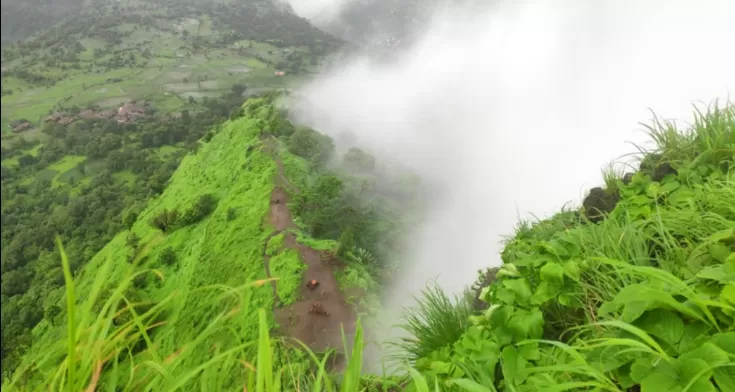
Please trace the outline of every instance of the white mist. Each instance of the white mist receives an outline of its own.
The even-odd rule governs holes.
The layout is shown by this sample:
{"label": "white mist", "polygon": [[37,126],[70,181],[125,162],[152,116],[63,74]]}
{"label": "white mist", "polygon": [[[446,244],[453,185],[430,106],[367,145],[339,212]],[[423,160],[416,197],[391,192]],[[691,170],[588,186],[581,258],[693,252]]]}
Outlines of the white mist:
{"label": "white mist", "polygon": [[650,109],[667,118],[690,119],[694,101],[726,100],[735,87],[735,0],[516,0],[495,2],[487,6],[469,6],[439,13],[423,38],[392,64],[378,64],[360,56],[321,75],[298,92],[309,102],[297,112],[299,120],[334,136],[347,128],[358,135],[360,143],[386,159],[394,159],[413,168],[446,196],[431,209],[424,225],[407,233],[406,263],[399,286],[389,292],[391,310],[409,304],[410,296],[418,293],[434,277],[446,290],[455,292],[472,283],[477,269],[500,264],[501,236],[511,234],[520,216],[548,217],[569,201],[578,204],[588,189],[602,183],[601,170],[610,161],[637,150],[628,143],[648,140],[638,123],[651,119]]}

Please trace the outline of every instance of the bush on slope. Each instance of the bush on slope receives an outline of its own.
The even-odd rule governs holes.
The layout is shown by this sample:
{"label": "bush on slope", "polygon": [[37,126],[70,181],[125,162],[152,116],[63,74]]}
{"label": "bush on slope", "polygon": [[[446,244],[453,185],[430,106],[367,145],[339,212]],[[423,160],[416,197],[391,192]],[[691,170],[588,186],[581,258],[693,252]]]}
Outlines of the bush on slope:
{"label": "bush on slope", "polygon": [[[650,129],[661,150],[648,154],[639,172],[609,184],[605,192],[616,196],[615,208],[598,223],[592,223],[579,213],[565,212],[530,227],[525,225],[507,245],[502,254],[504,264],[497,273],[497,279],[482,291],[481,298],[491,306],[480,315],[472,317],[473,324],[460,339],[414,363],[427,377],[438,380],[469,379],[485,386],[481,390],[523,391],[554,390],[665,391],[727,391],[735,389],[735,175],[732,168],[735,157],[735,107],[728,105],[697,116],[697,120],[689,132],[678,132],[669,124],[658,124]],[[447,382],[444,390],[462,390]]]}

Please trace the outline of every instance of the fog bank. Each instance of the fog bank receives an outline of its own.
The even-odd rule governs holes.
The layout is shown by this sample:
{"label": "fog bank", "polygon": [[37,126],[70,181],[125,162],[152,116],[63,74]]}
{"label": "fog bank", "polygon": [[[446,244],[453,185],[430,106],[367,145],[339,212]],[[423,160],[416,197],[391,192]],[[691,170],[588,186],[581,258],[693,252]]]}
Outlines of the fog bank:
{"label": "fog bank", "polygon": [[390,294],[395,306],[407,304],[403,299],[423,288],[427,280],[436,278],[443,287],[454,292],[473,282],[477,269],[498,264],[502,235],[511,235],[520,215],[549,216],[569,201],[579,205],[587,190],[602,183],[601,170],[609,161],[636,150],[630,143],[648,140],[638,123],[651,119],[649,108],[665,118],[691,119],[693,101],[725,100],[735,89],[735,24],[731,23],[735,10],[735,1],[727,0],[529,0],[502,1],[480,8],[458,8],[439,14],[424,37],[395,63],[381,65],[361,56],[321,75],[299,92],[308,102],[295,107],[299,120],[334,136],[347,129],[359,135],[359,143],[413,168],[448,196],[434,206],[425,224],[408,233],[407,262],[400,284]]}
{"label": "fog bank", "polygon": [[330,22],[337,18],[343,7],[349,3],[357,0],[273,0],[290,4],[294,12],[298,15],[308,19],[317,25]]}

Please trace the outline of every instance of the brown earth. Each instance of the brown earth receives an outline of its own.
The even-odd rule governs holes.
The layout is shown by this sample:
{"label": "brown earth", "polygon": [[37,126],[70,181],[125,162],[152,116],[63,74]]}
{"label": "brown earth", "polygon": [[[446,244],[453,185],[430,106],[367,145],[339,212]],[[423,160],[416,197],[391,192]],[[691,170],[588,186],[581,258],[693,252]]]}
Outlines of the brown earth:
{"label": "brown earth", "polygon": [[[341,263],[332,256],[297,242],[295,234],[291,231],[286,231],[284,237],[284,247],[296,250],[307,268],[302,279],[301,292],[301,300],[289,306],[281,306],[276,290],[277,282],[273,282],[274,297],[276,301],[275,316],[282,335],[293,338],[305,344],[313,351],[320,352],[331,348],[340,353],[344,352],[342,341],[342,327],[349,343],[354,332],[356,319],[356,313],[352,306],[346,303],[345,298],[334,275],[333,269]],[[271,140],[264,140],[265,147],[273,153],[277,166],[277,172],[274,181],[276,185],[271,195],[268,221],[275,230],[268,239],[272,238],[288,229],[297,229],[287,205],[290,197],[284,188],[299,192],[286,179],[283,166],[276,148]],[[270,278],[270,257],[265,253],[269,242],[266,241],[264,252],[264,265],[267,273]],[[317,302],[329,315],[314,314],[310,311]],[[307,289],[307,283],[312,280],[316,280],[320,283],[314,290]],[[340,360],[333,365],[340,368],[345,362]]]}

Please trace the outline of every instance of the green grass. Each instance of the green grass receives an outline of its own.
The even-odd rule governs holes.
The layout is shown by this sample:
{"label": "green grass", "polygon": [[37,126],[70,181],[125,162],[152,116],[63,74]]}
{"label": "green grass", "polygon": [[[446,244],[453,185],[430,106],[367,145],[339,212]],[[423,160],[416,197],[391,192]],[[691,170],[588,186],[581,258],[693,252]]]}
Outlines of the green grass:
{"label": "green grass", "polygon": [[[245,154],[246,147],[256,143],[263,123],[251,103],[248,116],[226,123],[212,140],[183,161],[165,192],[149,204],[132,229],[144,239],[136,261],[127,262],[126,232],[116,236],[73,281],[65,256],[66,304],[66,326],[53,327],[43,322],[34,333],[38,338],[23,365],[2,390],[19,390],[26,379],[30,390],[116,390],[122,390],[377,391],[389,385],[405,391],[631,391],[730,391],[735,385],[735,109],[731,104],[701,114],[690,131],[675,131],[667,124],[651,128],[661,158],[677,169],[655,182],[646,170],[639,172],[629,184],[615,183],[621,197],[615,209],[597,225],[568,210],[535,224],[522,224],[505,246],[496,279],[479,293],[490,308],[471,315],[468,297],[454,299],[434,286],[427,289],[414,310],[407,310],[404,328],[410,337],[395,343],[394,359],[403,371],[391,377],[362,377],[362,329],[358,327],[346,370],[341,376],[327,373],[327,358],[308,351],[294,351],[270,336],[273,300],[262,264],[263,245],[271,232],[264,223],[275,167],[273,159],[257,148]],[[220,201],[213,214],[196,224],[164,235],[147,226],[148,220],[165,208],[185,208],[204,193],[214,193]],[[279,295],[293,302],[300,272],[296,252],[282,251],[271,260],[279,279]],[[156,265],[157,255],[169,245],[179,258],[174,266]],[[359,286],[361,272],[354,264],[343,272],[346,280]],[[130,285],[142,286],[134,274],[149,274],[149,283],[131,294]],[[133,307],[143,293],[154,301],[146,307]],[[265,252],[273,255],[279,249],[277,236]],[[226,219],[230,207],[238,210],[234,219]]]}
{"label": "green grass", "polygon": [[299,299],[299,290],[301,286],[303,274],[307,267],[300,259],[297,251],[292,249],[286,249],[270,259],[270,269],[272,278],[278,279],[277,288],[278,295],[281,301],[285,305],[291,305]]}
{"label": "green grass", "polygon": [[52,187],[58,187],[73,181],[80,181],[85,175],[75,167],[87,159],[85,156],[69,156],[66,156],[59,161],[50,165],[47,170],[53,171],[59,174],[52,177]]}
{"label": "green grass", "polygon": [[18,166],[19,162],[18,161],[19,157],[27,154],[36,157],[38,156],[40,148],[42,147],[42,144],[37,144],[30,148],[21,150],[20,154],[11,158],[6,159],[2,160],[2,164],[12,166]]}
{"label": "green grass", "polygon": [[[46,76],[63,78],[51,87],[38,87],[13,77],[2,77],[3,89],[13,89],[14,94],[2,97],[3,127],[15,119],[25,118],[39,126],[42,117],[61,106],[68,108],[75,105],[82,107],[95,103],[105,107],[114,107],[132,99],[153,101],[161,112],[166,113],[175,111],[187,104],[188,96],[196,93],[194,99],[203,96],[218,96],[227,91],[234,83],[243,83],[251,87],[285,87],[296,80],[292,77],[280,78],[273,75],[273,67],[257,59],[256,55],[264,56],[274,63],[283,60],[282,50],[266,43],[258,42],[244,55],[237,50],[237,44],[218,48],[192,48],[191,42],[181,40],[175,35],[155,29],[147,33],[141,25],[138,30],[123,39],[124,45],[134,47],[146,42],[153,57],[146,60],[136,54],[136,66],[108,70],[96,64],[112,57],[93,58],[94,49],[116,49],[96,37],[80,37],[80,42],[86,50],[79,56],[81,67],[93,66],[92,70],[83,69],[79,70],[54,68],[47,68],[41,64],[32,66],[32,71]],[[200,32],[204,37],[213,34],[214,25],[207,15],[202,15]],[[129,32],[135,25],[127,24],[116,27]],[[196,25],[186,26],[193,36],[196,32]],[[178,52],[189,52],[191,57],[177,57]],[[232,69],[247,67],[251,72],[240,72]],[[195,81],[202,77],[202,91]],[[122,79],[118,82],[109,82],[110,79]],[[185,77],[190,83],[182,83]]]}
{"label": "green grass", "polygon": [[130,185],[131,185],[136,181],[137,177],[134,173],[128,170],[124,170],[126,171],[117,172],[113,174],[113,177],[117,180],[121,182],[125,182]]}

